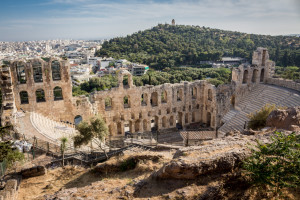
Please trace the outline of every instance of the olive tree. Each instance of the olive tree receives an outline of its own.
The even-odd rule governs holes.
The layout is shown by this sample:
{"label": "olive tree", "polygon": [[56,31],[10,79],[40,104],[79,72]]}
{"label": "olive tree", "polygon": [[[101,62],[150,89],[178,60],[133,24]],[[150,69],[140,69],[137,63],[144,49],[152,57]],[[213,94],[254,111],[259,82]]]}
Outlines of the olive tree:
{"label": "olive tree", "polygon": [[86,145],[91,142],[97,144],[99,148],[103,151],[107,159],[108,159],[108,157],[103,144],[105,143],[105,139],[108,135],[108,128],[105,122],[102,117],[98,115],[98,116],[93,117],[88,121],[83,121],[76,126],[76,130],[78,130],[78,134],[74,138],[74,146],[77,147],[84,145]]}

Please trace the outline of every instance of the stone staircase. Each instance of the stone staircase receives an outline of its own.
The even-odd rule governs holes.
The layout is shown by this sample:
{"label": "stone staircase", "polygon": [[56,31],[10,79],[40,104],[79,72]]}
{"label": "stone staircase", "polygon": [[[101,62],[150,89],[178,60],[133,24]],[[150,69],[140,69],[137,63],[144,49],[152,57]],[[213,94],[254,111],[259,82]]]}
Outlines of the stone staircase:
{"label": "stone staircase", "polygon": [[296,91],[276,86],[263,84],[258,84],[247,96],[243,97],[240,102],[236,105],[236,109],[230,110],[223,118],[224,125],[218,129],[219,133],[226,133],[232,130],[244,131],[245,121],[249,121],[248,115],[257,111],[267,103],[271,104],[275,104],[278,106],[290,107],[295,106],[300,106],[300,93]]}

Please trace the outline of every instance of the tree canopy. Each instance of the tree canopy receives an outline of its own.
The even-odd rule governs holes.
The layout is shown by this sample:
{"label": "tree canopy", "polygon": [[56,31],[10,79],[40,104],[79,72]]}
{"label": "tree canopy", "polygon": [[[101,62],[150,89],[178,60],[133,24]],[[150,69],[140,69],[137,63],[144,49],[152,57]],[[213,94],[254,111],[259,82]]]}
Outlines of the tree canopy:
{"label": "tree canopy", "polygon": [[216,60],[220,60],[222,56],[237,56],[246,58],[250,61],[254,50],[258,47],[264,47],[269,49],[270,59],[275,61],[277,65],[282,66],[296,65],[300,67],[300,37],[292,36],[277,36],[249,34],[238,32],[215,29],[205,27],[180,25],[173,26],[166,24],[160,24],[150,29],[132,34],[125,37],[117,37],[105,42],[100,50],[96,52],[96,56],[110,56],[119,59],[123,58],[135,62],[146,64],[153,68],[160,70],[169,67],[184,65],[198,65],[199,61]]}

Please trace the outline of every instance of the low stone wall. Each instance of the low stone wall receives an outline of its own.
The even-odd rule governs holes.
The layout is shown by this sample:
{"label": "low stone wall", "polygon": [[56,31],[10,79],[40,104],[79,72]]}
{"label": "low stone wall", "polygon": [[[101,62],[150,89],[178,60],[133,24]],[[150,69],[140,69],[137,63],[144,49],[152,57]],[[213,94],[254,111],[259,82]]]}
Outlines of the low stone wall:
{"label": "low stone wall", "polygon": [[297,83],[291,80],[284,79],[280,78],[268,78],[267,81],[268,84],[276,85],[279,86],[295,90],[300,91],[300,83]]}
{"label": "low stone wall", "polygon": [[18,195],[18,181],[15,179],[12,179],[8,180],[5,186],[4,190],[0,190],[0,200],[16,200]]}

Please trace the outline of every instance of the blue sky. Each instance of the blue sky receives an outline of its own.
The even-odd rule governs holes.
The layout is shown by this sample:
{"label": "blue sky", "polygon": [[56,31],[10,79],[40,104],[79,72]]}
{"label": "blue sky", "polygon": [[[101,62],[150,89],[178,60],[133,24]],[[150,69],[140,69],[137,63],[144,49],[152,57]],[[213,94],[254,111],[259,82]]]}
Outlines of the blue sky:
{"label": "blue sky", "polygon": [[300,34],[300,0],[160,0],[116,0],[33,0],[1,0],[0,9],[0,41],[14,41],[35,40],[64,38],[75,39],[96,39],[109,38],[117,36],[122,36],[153,27],[159,23],[170,23],[173,18],[175,19],[177,24],[196,25],[250,33],[277,35],[282,34]]}

